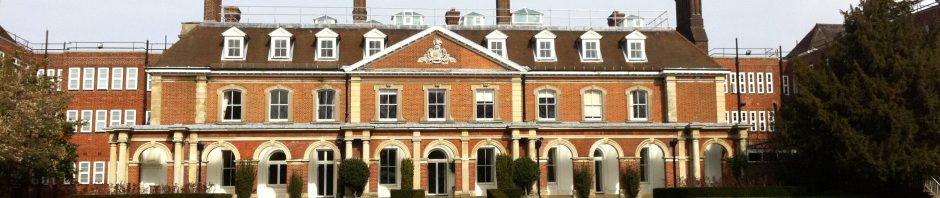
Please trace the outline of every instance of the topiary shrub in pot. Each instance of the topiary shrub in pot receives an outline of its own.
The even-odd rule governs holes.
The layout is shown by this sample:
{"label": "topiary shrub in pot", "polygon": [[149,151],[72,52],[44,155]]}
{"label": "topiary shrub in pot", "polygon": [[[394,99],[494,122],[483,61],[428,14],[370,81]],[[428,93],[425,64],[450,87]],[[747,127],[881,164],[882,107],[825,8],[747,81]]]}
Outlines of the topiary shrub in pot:
{"label": "topiary shrub in pot", "polygon": [[531,192],[532,187],[538,178],[540,173],[540,170],[538,164],[528,157],[521,157],[513,161],[513,180],[517,187],[524,190],[525,194],[527,194]]}
{"label": "topiary shrub in pot", "polygon": [[353,191],[355,197],[359,197],[363,191],[368,180],[370,175],[370,172],[365,162],[359,159],[346,159],[341,162],[338,169],[339,171],[339,179],[343,185]]}

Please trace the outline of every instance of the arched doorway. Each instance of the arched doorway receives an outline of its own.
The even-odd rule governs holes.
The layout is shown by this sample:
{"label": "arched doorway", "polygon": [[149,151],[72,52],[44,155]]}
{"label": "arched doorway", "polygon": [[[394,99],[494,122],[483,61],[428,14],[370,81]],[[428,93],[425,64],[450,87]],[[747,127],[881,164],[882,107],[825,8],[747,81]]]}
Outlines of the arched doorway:
{"label": "arched doorway", "polygon": [[336,189],[336,157],[337,153],[333,150],[328,148],[324,148],[320,149],[317,149],[309,155],[310,162],[308,183],[309,197],[334,197]]}
{"label": "arched doorway", "polygon": [[206,172],[207,174],[206,181],[209,186],[209,192],[214,193],[230,193],[234,192],[234,185],[235,161],[236,159],[233,151],[231,150],[220,148],[215,148],[208,152],[206,163],[207,161]]}
{"label": "arched doorway", "polygon": [[428,154],[427,167],[428,195],[448,195],[452,183],[453,174],[449,167],[450,161],[447,153],[440,149],[435,149]]}
{"label": "arched doorway", "polygon": [[549,149],[547,157],[548,157],[547,163],[548,187],[551,195],[571,195],[573,191],[573,170],[572,151],[566,146],[560,144]]}
{"label": "arched doorway", "polygon": [[287,178],[288,174],[285,151],[271,148],[267,148],[265,151],[266,155],[261,155],[261,160],[258,167],[258,178],[256,181],[258,185],[257,192],[259,198],[281,198],[286,197]]}
{"label": "arched doorway", "polygon": [[665,166],[664,153],[662,148],[655,144],[647,144],[641,151],[640,155],[641,155],[640,165],[641,183],[646,183],[650,193],[652,189],[665,187]]}
{"label": "arched doorway", "polygon": [[726,153],[724,147],[718,144],[711,144],[705,149],[704,172],[704,178],[707,183],[711,184],[720,182],[722,178],[722,164],[723,158]]}
{"label": "arched doorway", "polygon": [[597,194],[610,194],[614,195],[618,194],[619,188],[619,166],[618,157],[619,155],[614,147],[608,144],[602,144],[595,149],[593,153],[594,171],[595,175],[594,180],[594,189]]}
{"label": "arched doorway", "polygon": [[141,153],[140,160],[140,187],[142,193],[150,193],[152,187],[156,186],[167,185],[167,177],[166,154],[162,149],[152,148],[148,148]]}

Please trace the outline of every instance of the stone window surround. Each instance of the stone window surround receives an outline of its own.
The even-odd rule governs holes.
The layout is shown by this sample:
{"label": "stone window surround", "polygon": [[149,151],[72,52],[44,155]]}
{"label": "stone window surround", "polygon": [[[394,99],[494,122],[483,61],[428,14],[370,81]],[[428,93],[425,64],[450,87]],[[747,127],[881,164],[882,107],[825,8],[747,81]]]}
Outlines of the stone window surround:
{"label": "stone window surround", "polygon": [[[324,85],[318,88],[317,88],[312,91],[313,100],[313,119],[315,123],[334,123],[343,121],[339,115],[339,110],[341,106],[340,102],[341,94],[340,89],[329,85]],[[329,120],[320,120],[318,114],[319,116],[319,101],[318,92],[322,90],[331,90],[334,92],[333,105],[334,103],[333,119]]]}
{"label": "stone window surround", "polygon": [[[628,111],[626,122],[650,122],[652,117],[651,110],[652,103],[651,97],[654,92],[649,88],[645,86],[640,85],[636,85],[626,89],[625,93],[627,100],[627,113]],[[633,114],[634,114],[632,106],[633,104],[632,91],[642,90],[647,92],[647,119],[633,119]]]}
{"label": "stone window surround", "polygon": [[[558,105],[563,103],[560,102],[562,93],[559,88],[549,85],[546,85],[535,88],[533,92],[534,96],[534,110],[535,118],[537,122],[555,122],[558,120],[559,110]],[[539,113],[539,92],[545,90],[551,90],[555,92],[555,114],[556,114],[554,119],[540,118]]]}
{"label": "stone window surround", "polygon": [[[452,102],[450,101],[451,97],[451,85],[433,84],[435,85],[424,85],[422,88],[424,92],[423,102],[424,110],[423,116],[421,120],[423,122],[452,122],[453,118],[450,112],[451,110],[451,106]],[[432,89],[440,90],[444,90],[445,103],[444,120],[430,120],[429,116],[429,106],[428,95]]]}
{"label": "stone window surround", "polygon": [[[295,91],[291,88],[286,86],[280,85],[276,85],[265,89],[265,96],[266,108],[264,108],[265,112],[265,124],[287,124],[293,122],[293,118],[292,107],[295,106],[290,104],[293,102],[293,96]],[[288,116],[286,120],[270,120],[270,114],[271,96],[271,92],[275,90],[286,90],[288,93]]]}
{"label": "stone window surround", "polygon": [[[402,117],[403,106],[402,105],[403,87],[405,86],[401,85],[383,84],[385,85],[377,85],[373,86],[373,89],[375,97],[375,110],[372,122],[385,123],[403,123],[407,121],[406,119]],[[380,116],[380,89],[389,89],[396,90],[396,94],[397,98],[396,103],[396,121],[381,121]]]}
{"label": "stone window surround", "polygon": [[[238,123],[240,124],[245,122],[245,112],[247,105],[246,101],[247,93],[247,89],[243,87],[235,85],[230,84],[217,89],[217,102],[219,105],[218,123]],[[236,90],[241,92],[241,100],[242,98],[241,105],[241,118],[237,120],[224,120],[226,105],[228,105],[224,103],[224,93],[230,90]]]}
{"label": "stone window surround", "polygon": [[[502,119],[499,114],[500,110],[499,105],[500,107],[499,96],[499,85],[495,85],[484,83],[480,85],[471,85],[471,89],[473,93],[472,107],[472,111],[471,120],[474,122],[498,122]],[[494,105],[493,110],[493,119],[477,119],[476,97],[479,90],[485,90],[487,89],[493,90],[494,96],[493,95],[494,102],[493,100]]]}
{"label": "stone window surround", "polygon": [[[607,122],[606,110],[605,105],[606,107],[606,98],[608,91],[600,86],[594,85],[589,86],[585,87],[580,90],[581,102],[581,118],[582,122]],[[584,96],[586,92],[591,90],[597,90],[601,92],[601,114],[600,112],[601,118],[598,120],[591,120],[585,119],[584,115],[586,111],[584,103]]]}

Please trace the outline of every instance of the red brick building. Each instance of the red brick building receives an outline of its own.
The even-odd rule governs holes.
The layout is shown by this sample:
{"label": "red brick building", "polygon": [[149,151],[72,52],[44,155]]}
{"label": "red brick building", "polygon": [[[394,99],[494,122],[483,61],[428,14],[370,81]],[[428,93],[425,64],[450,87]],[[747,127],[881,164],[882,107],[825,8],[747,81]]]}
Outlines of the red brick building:
{"label": "red brick building", "polygon": [[[713,58],[724,68],[731,70],[726,79],[723,90],[726,95],[726,108],[724,112],[726,119],[729,123],[737,123],[748,126],[749,133],[748,137],[749,143],[747,151],[749,161],[755,163],[771,161],[776,157],[776,151],[772,150],[766,143],[772,138],[776,121],[775,112],[782,107],[782,96],[790,94],[790,77],[781,72],[783,68],[777,50],[769,49],[742,49],[751,53],[741,53],[736,61],[734,55],[722,54],[713,54]],[[738,103],[742,104],[739,109]]]}

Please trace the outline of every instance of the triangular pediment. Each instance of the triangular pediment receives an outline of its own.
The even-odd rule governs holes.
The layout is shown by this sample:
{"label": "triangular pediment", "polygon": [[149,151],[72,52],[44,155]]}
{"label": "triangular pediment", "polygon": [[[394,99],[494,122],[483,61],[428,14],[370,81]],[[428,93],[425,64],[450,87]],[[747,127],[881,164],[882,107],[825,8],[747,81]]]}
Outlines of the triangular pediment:
{"label": "triangular pediment", "polygon": [[247,35],[246,33],[235,27],[231,27],[222,33],[223,36],[226,37],[243,37]]}
{"label": "triangular pediment", "polygon": [[626,41],[627,40],[645,40],[647,37],[639,31],[635,31],[625,36]]}
{"label": "triangular pediment", "polygon": [[525,68],[491,51],[484,47],[444,28],[435,26],[425,30],[391,46],[376,54],[344,68],[347,71],[412,71],[421,72],[425,71],[432,72],[452,71],[469,72],[514,72],[525,71]]}
{"label": "triangular pediment", "polygon": [[270,38],[271,37],[291,37],[294,35],[291,33],[283,28],[279,28],[269,33]]}

